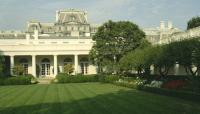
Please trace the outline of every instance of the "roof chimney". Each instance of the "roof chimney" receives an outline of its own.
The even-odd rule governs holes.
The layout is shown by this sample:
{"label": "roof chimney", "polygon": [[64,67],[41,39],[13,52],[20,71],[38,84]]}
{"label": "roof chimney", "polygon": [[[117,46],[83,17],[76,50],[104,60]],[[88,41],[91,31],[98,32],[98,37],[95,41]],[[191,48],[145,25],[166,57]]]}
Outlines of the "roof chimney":
{"label": "roof chimney", "polygon": [[171,21],[168,21],[168,29],[172,29],[173,27],[173,25]]}
{"label": "roof chimney", "polygon": [[160,28],[161,30],[165,29],[165,22],[164,21],[160,21]]}

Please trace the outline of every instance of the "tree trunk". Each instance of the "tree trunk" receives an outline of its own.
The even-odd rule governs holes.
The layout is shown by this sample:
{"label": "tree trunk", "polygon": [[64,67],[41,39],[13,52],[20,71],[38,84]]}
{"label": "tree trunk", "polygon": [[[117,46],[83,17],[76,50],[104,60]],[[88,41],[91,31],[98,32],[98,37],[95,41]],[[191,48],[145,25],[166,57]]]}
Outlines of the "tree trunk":
{"label": "tree trunk", "polygon": [[162,69],[163,67],[159,67],[159,72],[162,77],[165,77],[167,75],[170,68],[171,67],[168,67],[164,66],[164,70],[163,72]]}

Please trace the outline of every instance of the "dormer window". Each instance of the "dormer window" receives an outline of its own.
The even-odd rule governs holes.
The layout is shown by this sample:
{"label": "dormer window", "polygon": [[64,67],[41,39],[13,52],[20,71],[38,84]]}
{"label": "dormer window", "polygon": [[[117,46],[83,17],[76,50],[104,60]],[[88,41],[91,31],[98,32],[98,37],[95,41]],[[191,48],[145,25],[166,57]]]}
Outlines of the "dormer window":
{"label": "dormer window", "polygon": [[71,20],[74,21],[75,19],[74,15],[73,17],[72,15]]}

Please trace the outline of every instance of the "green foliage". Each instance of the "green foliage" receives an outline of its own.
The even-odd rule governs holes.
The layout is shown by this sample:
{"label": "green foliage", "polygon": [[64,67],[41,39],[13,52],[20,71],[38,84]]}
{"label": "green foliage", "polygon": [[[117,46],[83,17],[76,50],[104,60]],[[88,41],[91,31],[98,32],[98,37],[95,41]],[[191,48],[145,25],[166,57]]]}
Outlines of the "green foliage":
{"label": "green foliage", "polygon": [[102,67],[106,67],[110,73],[117,72],[118,70],[118,63],[122,56],[131,51],[135,49],[141,45],[141,43],[145,37],[145,35],[144,33],[137,25],[127,21],[123,21],[117,22],[109,21],[105,23],[100,27],[99,28],[97,32],[93,37],[93,40],[97,42],[96,43],[92,48],[89,55],[92,62],[98,66],[100,72],[102,71]]}
{"label": "green foliage", "polygon": [[81,74],[73,76],[74,75],[70,75],[61,73],[57,75],[56,78],[58,81],[58,83],[76,83],[91,82],[97,82],[98,81],[98,77],[95,75],[81,75]]}
{"label": "green foliage", "polygon": [[13,67],[13,71],[14,75],[20,76],[18,75],[23,75],[25,71],[24,72],[24,67],[21,65],[16,65]]}
{"label": "green foliage", "polygon": [[31,84],[31,79],[32,81],[33,77],[32,75],[24,75],[26,76],[22,76],[12,77],[0,78],[0,85],[26,85]]}
{"label": "green foliage", "polygon": [[74,66],[71,64],[68,64],[64,65],[64,73],[69,74],[71,74],[74,70]]}
{"label": "green foliage", "polygon": [[[197,71],[198,73],[200,69],[200,43],[199,38],[192,38],[194,39],[185,40],[164,45],[156,46],[150,46],[140,49],[136,49],[136,50],[129,53],[123,57],[122,58],[120,61],[120,68],[124,71],[130,71],[134,70],[138,71],[139,74],[151,65],[155,65],[153,66],[160,70],[159,71],[159,72],[162,76],[166,76],[168,74],[169,68],[174,66],[175,63],[177,63],[184,66],[186,70],[189,74],[196,75],[197,75]],[[192,70],[193,67],[197,67],[196,71]]]}
{"label": "green foliage", "polygon": [[120,78],[120,76],[114,75],[101,75],[103,76],[99,76],[99,80],[100,82],[109,83],[113,83],[119,80]]}
{"label": "green foliage", "polygon": [[[200,64],[199,60],[200,54],[200,43],[199,38],[193,38],[195,39],[190,39],[177,42],[172,42],[174,43],[169,44],[169,47],[171,47],[171,52],[170,52],[179,64],[184,66],[187,73],[193,75],[193,76],[197,74],[197,73],[200,69]],[[195,65],[197,68],[196,72],[195,70],[194,72],[192,69]]]}
{"label": "green foliage", "polygon": [[200,17],[198,16],[196,17],[194,17],[188,21],[187,26],[187,28],[188,30],[193,28],[198,27],[200,26]]}

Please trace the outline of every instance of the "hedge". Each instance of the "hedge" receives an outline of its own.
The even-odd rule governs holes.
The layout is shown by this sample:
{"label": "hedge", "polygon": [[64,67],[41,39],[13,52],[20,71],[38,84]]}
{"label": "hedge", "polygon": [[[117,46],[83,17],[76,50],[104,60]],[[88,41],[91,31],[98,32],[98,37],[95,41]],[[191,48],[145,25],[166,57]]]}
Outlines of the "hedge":
{"label": "hedge", "polygon": [[62,73],[60,75],[59,73],[56,77],[56,78],[59,84],[60,83],[75,83],[90,82],[97,82],[98,80],[98,79],[97,75],[80,75],[82,74],[76,75],[69,75]]}
{"label": "hedge", "polygon": [[10,77],[6,77],[0,78],[0,85],[26,85],[31,84],[31,80],[34,78],[30,75],[25,75],[27,76],[22,76]]}
{"label": "hedge", "polygon": [[176,97],[184,99],[193,101],[198,102],[200,102],[200,94],[190,92],[182,91],[172,90],[160,88],[156,88],[144,86],[138,89],[140,90],[150,92],[162,95],[173,96],[171,97]]}
{"label": "hedge", "polygon": [[103,74],[96,75],[98,74],[92,75],[84,75],[80,74],[76,75],[70,75],[63,73],[61,73],[57,75],[56,78],[58,83],[76,83],[91,82],[99,82],[108,83],[112,83],[118,80],[119,80],[119,76],[113,75],[101,75]]}

